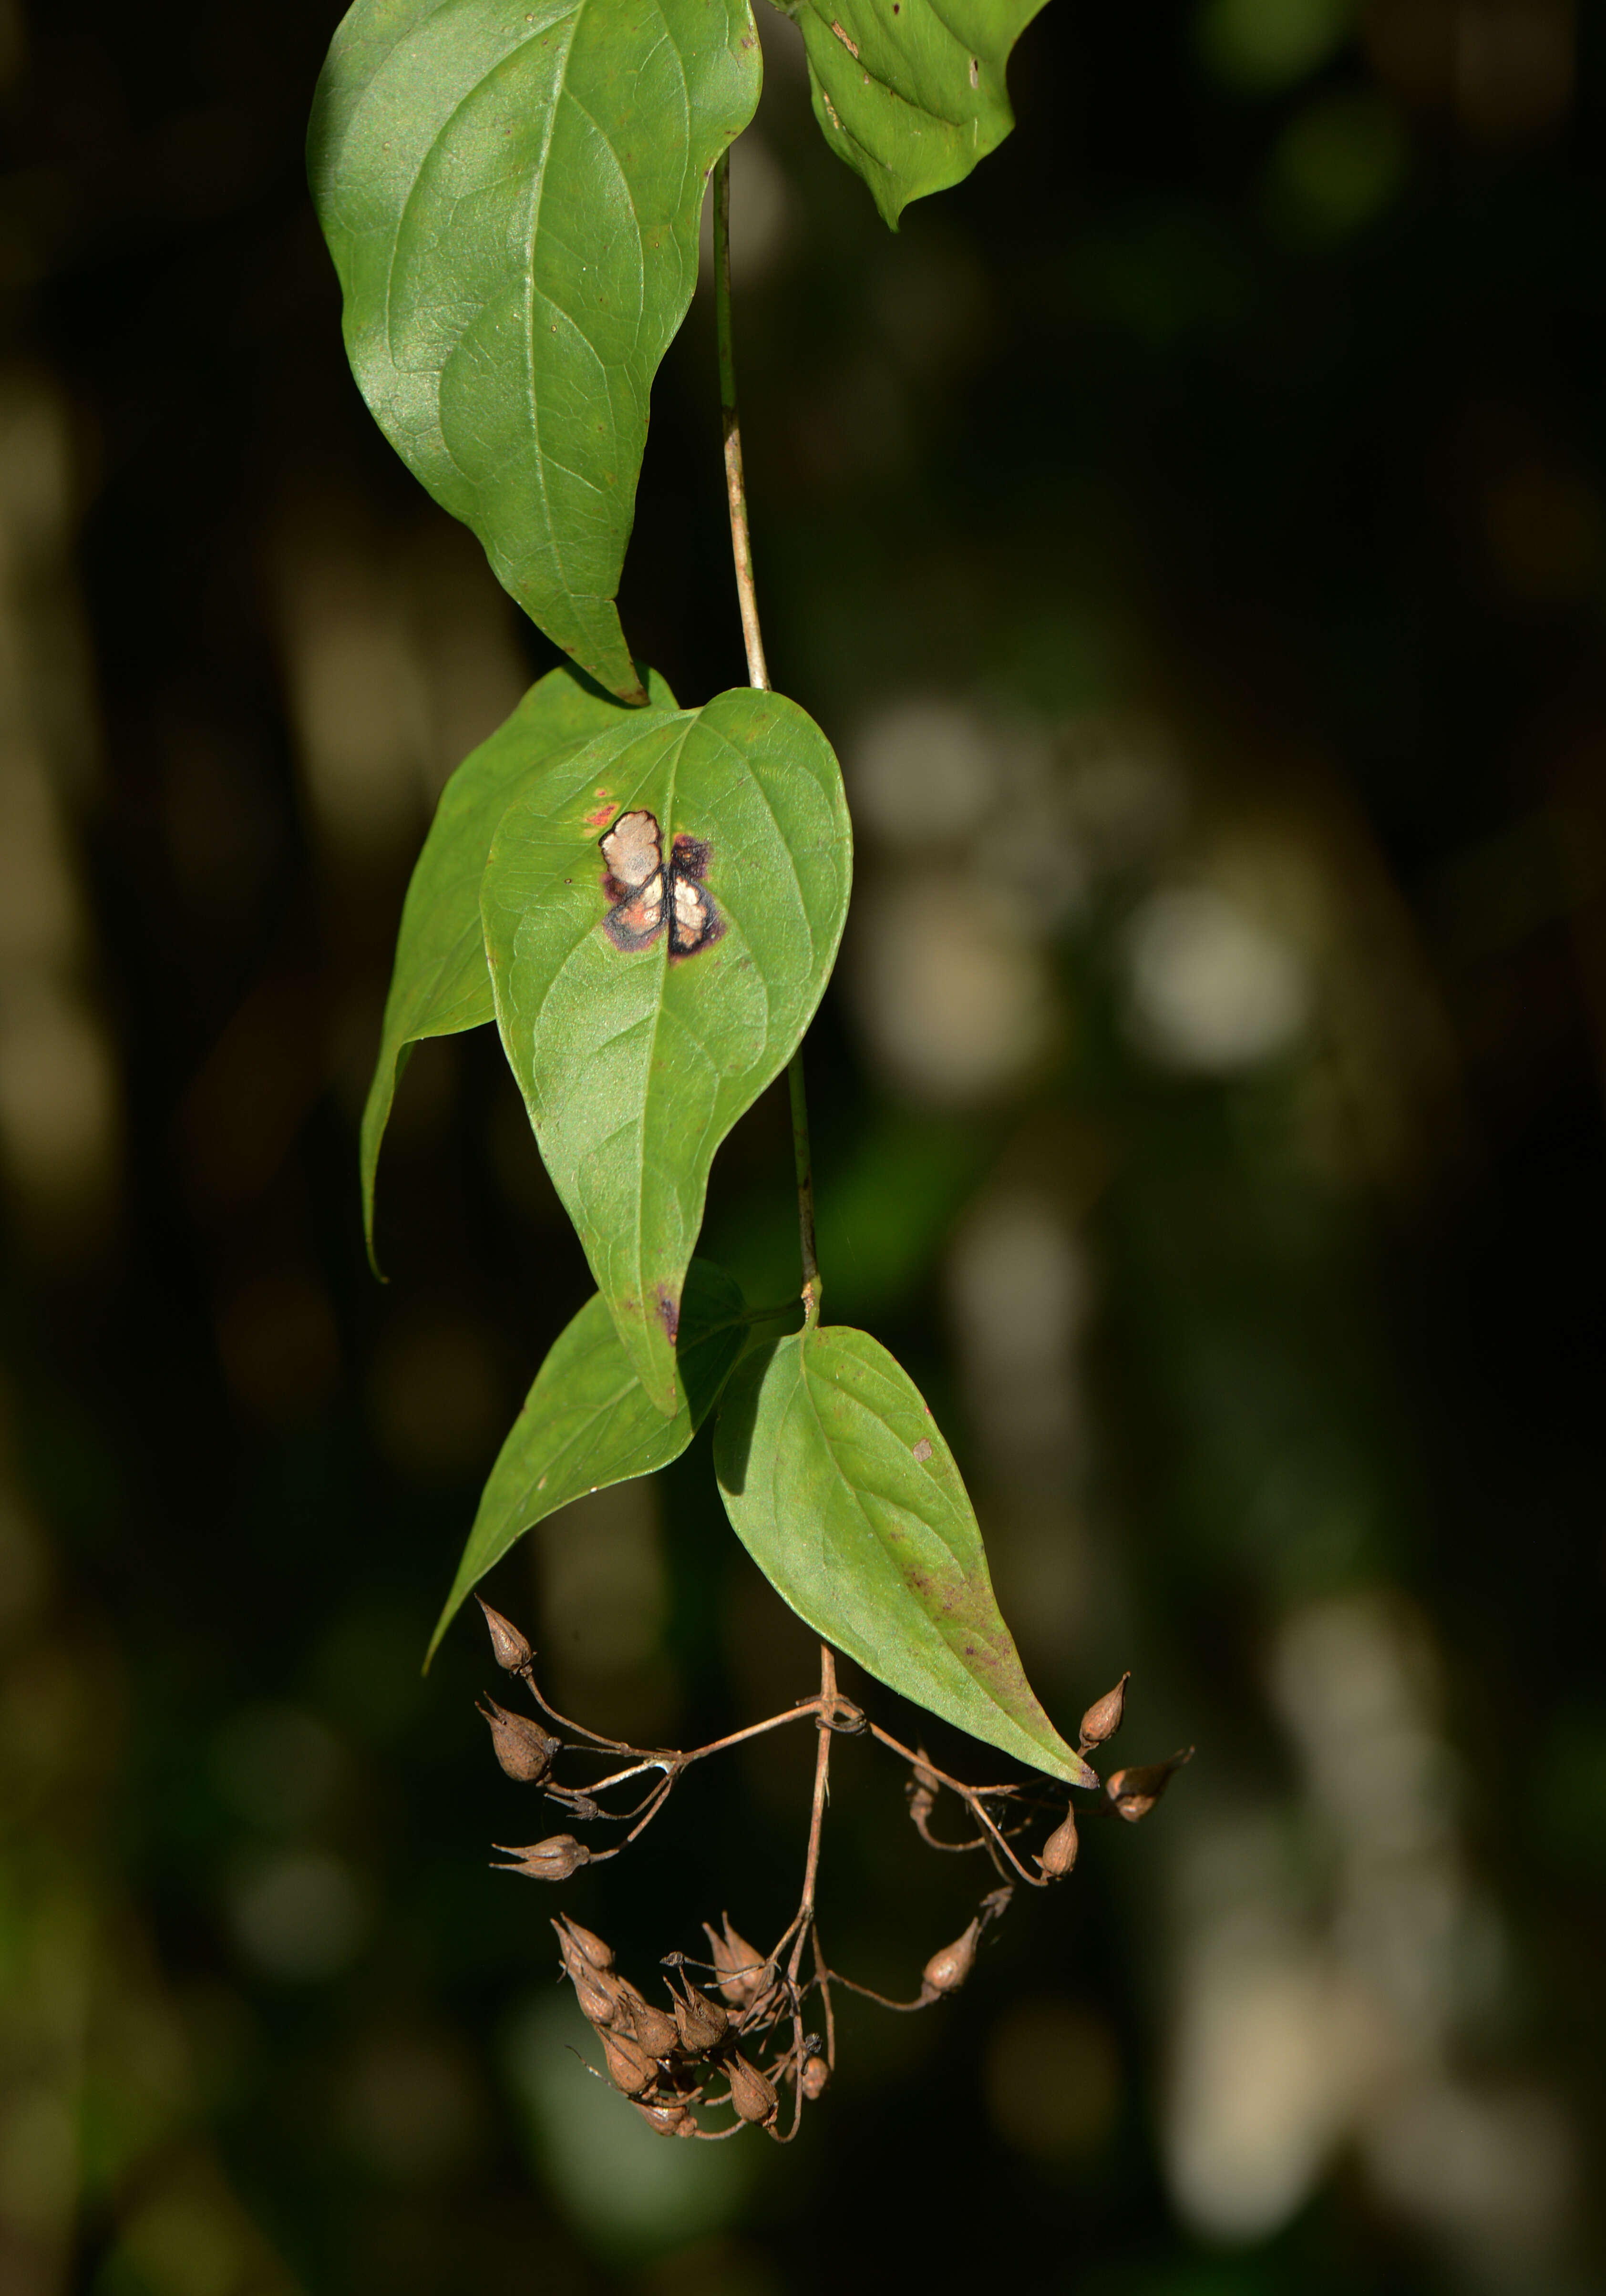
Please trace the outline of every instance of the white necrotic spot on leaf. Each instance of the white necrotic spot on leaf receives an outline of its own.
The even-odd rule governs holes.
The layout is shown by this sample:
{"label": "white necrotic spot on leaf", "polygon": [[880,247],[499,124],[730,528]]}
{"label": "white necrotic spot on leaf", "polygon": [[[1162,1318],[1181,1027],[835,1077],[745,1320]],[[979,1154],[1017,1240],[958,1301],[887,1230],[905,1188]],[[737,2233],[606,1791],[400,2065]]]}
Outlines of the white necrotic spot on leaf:
{"label": "white necrotic spot on leaf", "polygon": [[661,841],[657,822],[650,811],[638,809],[623,813],[600,842],[603,855],[614,874],[632,890],[641,890],[660,866]]}

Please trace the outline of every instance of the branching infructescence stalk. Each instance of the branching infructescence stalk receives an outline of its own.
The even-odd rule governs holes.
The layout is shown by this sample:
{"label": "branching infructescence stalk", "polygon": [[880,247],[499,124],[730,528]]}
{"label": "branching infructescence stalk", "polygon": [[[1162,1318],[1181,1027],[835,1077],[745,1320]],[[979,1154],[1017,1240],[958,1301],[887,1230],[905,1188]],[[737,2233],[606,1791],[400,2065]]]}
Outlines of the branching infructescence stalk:
{"label": "branching infructescence stalk", "polygon": [[[796,1912],[768,1951],[752,1943],[722,1909],[719,1928],[705,1921],[706,1960],[674,1951],[663,1956],[664,2001],[651,2000],[617,1971],[608,1943],[566,1915],[555,1922],[562,1965],[601,2047],[607,2078],[663,2136],[718,2139],[756,2126],[784,2144],[796,2135],[804,2106],[822,2095],[836,2063],[836,2033],[833,1986],[902,2013],[919,2012],[954,1993],[970,1978],[985,1931],[1007,1911],[1018,1881],[1042,1889],[1070,1874],[1077,1859],[1076,1816],[1067,1809],[1027,1861],[1011,1845],[1060,1805],[1038,1788],[1009,1783],[976,1786],[951,1776],[869,1718],[837,1685],[835,1653],[822,1644],[817,1694],[762,1721],[691,1750],[638,1749],[574,1725],[569,1743],[488,1701],[495,1751],[505,1774],[556,1802],[575,1822],[629,1824],[623,1838],[595,1849],[568,1831],[504,1854],[511,1862],[498,1869],[554,1882],[619,1855],[663,1808],[679,1775],[694,1764],[794,1722],[814,1725],[816,1750],[802,1884]],[[908,1809],[921,1840],[945,1852],[984,1851],[1001,1876],[960,1934],[926,1959],[912,1997],[894,2001],[829,1968],[821,1948],[816,1908],[834,1741],[843,1735],[865,1738],[908,1764]],[[1191,1750],[1162,1762],[1113,1773],[1093,1807],[1133,1822],[1150,1810]],[[536,1655],[523,1635],[483,1603],[494,1657],[525,1688],[542,1715],[555,1717],[536,1680]],[[948,1841],[929,1829],[943,1794],[961,1801],[976,1830],[968,1841]],[[568,1759],[616,1764],[583,1789],[565,1784],[554,1773]],[[1115,1732],[1127,1677],[1089,1712]],[[605,1800],[649,1776],[655,1782],[645,1797],[619,1811]],[[806,2015],[817,1999],[823,2033],[806,2030]]]}

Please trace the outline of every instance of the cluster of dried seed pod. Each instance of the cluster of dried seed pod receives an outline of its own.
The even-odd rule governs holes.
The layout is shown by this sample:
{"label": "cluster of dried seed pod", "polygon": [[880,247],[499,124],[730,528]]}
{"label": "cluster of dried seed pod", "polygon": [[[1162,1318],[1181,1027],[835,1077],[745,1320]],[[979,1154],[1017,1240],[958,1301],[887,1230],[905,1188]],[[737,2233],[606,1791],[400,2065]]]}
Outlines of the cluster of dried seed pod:
{"label": "cluster of dried seed pod", "polygon": [[747,2016],[766,2002],[776,1983],[776,1968],[733,1928],[728,1912],[723,1916],[723,1935],[717,1934],[706,1922],[703,1926],[710,1946],[712,1963],[722,1997],[738,2015]]}
{"label": "cluster of dried seed pod", "polygon": [[[745,2055],[737,2042],[749,2023],[762,2021],[763,2005],[777,1986],[775,1972],[733,1931],[727,1915],[723,1939],[709,1930],[727,2008],[690,1980],[681,1962],[679,1989],[667,1980],[668,2009],[655,2007],[614,1966],[614,1955],[603,1940],[566,1916],[555,1922],[563,1967],[602,2046],[609,2080],[635,2104],[650,2127],[667,2136],[694,2137],[705,2133],[696,2116],[698,2104],[729,2105],[739,2122],[776,2131],[781,2102],[776,2079]],[[801,2082],[804,2095],[816,2096],[824,2085],[823,2062],[810,2053]],[[771,2071],[790,2070],[795,2050]]]}
{"label": "cluster of dried seed pod", "polygon": [[[721,1931],[704,1923],[711,1959],[695,1965],[679,1953],[665,1956],[667,2005],[656,2006],[615,1969],[614,1954],[602,1939],[566,1915],[555,1923],[564,1969],[602,2048],[607,2079],[662,2135],[718,2137],[754,2125],[787,2142],[828,2084],[835,2060],[834,1985],[907,2012],[925,2008],[955,1993],[972,1973],[984,1931],[1007,1908],[1017,1882],[1045,1888],[1073,1872],[1081,1845],[1074,1803],[1028,1857],[1014,1846],[1045,1806],[1042,1792],[1014,1784],[973,1787],[940,1771],[921,1749],[907,1749],[837,1691],[832,1654],[822,1647],[820,1694],[793,1710],[690,1752],[636,1749],[567,1721],[548,1705],[535,1680],[535,1652],[518,1628],[482,1602],[497,1664],[524,1686],[540,1714],[564,1735],[486,1697],[478,1703],[504,1775],[537,1789],[577,1824],[612,1819],[629,1829],[613,1847],[593,1849],[570,1831],[500,1852],[509,1862],[497,1870],[559,1883],[585,1866],[617,1856],[662,1809],[685,1768],[760,1731],[811,1719],[818,1730],[815,1795],[802,1905],[774,1949],[762,1955],[724,1916]],[[869,1735],[909,1763],[908,1813],[923,1841],[947,1853],[984,1852],[1001,1879],[964,1931],[927,1959],[914,1998],[893,2002],[827,1967],[819,1940],[813,1898],[832,1734]],[[1132,1823],[1150,1812],[1192,1748],[1157,1764],[1119,1768],[1102,1782],[1086,1762],[1122,1726],[1129,1674],[1083,1714],[1074,1784],[1096,1792],[1095,1809]],[[950,1840],[932,1827],[944,1793],[960,1802],[976,1830],[972,1838]],[[560,1782],[556,1764],[569,1756],[602,1761],[609,1771],[581,1787]],[[803,2006],[817,1992],[827,2037],[803,2031]],[[644,1800],[622,1812],[601,1798],[646,1782]],[[724,2127],[704,2127],[700,2112],[724,2107],[735,2117]],[[783,2093],[795,2100],[788,2128],[780,2128]],[[812,1972],[804,1981],[800,1966],[805,1943],[812,1948]],[[712,1985],[693,1982],[691,1968],[705,1969]]]}

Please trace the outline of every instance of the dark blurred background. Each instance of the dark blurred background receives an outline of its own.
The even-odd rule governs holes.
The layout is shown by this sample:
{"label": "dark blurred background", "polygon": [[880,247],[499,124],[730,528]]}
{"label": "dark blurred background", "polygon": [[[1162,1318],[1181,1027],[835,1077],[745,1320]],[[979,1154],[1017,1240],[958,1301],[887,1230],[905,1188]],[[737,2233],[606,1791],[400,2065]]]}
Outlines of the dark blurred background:
{"label": "dark blurred background", "polygon": [[[0,200],[0,2283],[9,2296],[788,2295],[986,2279],[1084,2296],[1388,2290],[1578,2296],[1602,2285],[1602,1095],[1606,1077],[1606,60],[1601,17],[1565,0],[1052,0],[1016,53],[1016,135],[890,236],[812,128],[793,28],[761,9],[768,84],[734,168],[737,348],[770,662],[847,773],[860,833],[855,910],[837,984],[811,1040],[828,1310],[891,1343],[931,1398],[976,1495],[1028,1669],[1061,1723],[1132,1668],[1125,1759],[1199,1753],[1141,1828],[1091,1828],[1074,1880],[1019,1903],[939,2015],[844,2012],[842,2071],[801,2142],[664,2145],[579,2067],[546,1920],[557,1899],[491,1877],[490,1842],[545,1829],[496,1768],[471,1702],[494,1678],[465,1620],[426,1681],[420,1660],[477,1488],[545,1346],[589,1290],[489,1032],[424,1049],[408,1073],[380,1176],[384,1289],[361,1258],[354,1148],[400,899],[435,795],[550,656],[381,440],[348,380],[334,280],[304,195],[301,142],[331,0],[0,7],[12,170]],[[511,1557],[491,1591],[539,1638],[559,1700],[605,1727],[689,1743],[807,1692],[811,1651],[739,1551],[718,1508],[704,1450],[554,1521]],[[810,1751],[789,1734],[691,1785],[632,1857],[561,1899],[643,1977],[724,1907],[762,1939],[793,1904]],[[634,644],[695,702],[743,676],[721,492],[711,308],[701,292],[660,380],[623,611]],[[906,1994],[991,1876],[921,1850],[882,1762],[839,1747],[822,1919],[833,1958]],[[716,1166],[705,1247],[771,1299],[796,1282],[784,1113],[771,1095]]]}

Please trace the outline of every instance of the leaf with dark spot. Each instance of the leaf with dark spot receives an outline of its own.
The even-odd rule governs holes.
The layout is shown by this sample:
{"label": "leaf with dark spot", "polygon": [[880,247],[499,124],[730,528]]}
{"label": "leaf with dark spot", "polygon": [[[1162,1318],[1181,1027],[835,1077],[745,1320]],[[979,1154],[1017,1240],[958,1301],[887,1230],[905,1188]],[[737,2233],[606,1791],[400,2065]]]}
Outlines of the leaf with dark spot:
{"label": "leaf with dark spot", "polygon": [[[494,1020],[494,1002],[480,913],[480,884],[498,822],[532,775],[627,716],[624,706],[567,664],[549,673],[527,693],[507,720],[465,759],[448,781],[409,884],[401,921],[379,1054],[362,1121],[360,1155],[365,1232],[373,1256],[374,1193],[380,1149],[400,1073],[415,1043],[469,1029]],[[675,697],[657,674],[638,665],[653,718],[676,709]],[[615,809],[610,802],[601,809],[605,823]],[[629,720],[638,727],[646,720],[633,710]]]}
{"label": "leaf with dark spot", "polygon": [[[548,1172],[571,1217],[637,1374],[663,1412],[676,1409],[674,1311],[701,1224],[710,1165],[722,1138],[788,1061],[818,1008],[844,926],[851,877],[851,832],[838,766],[822,733],[795,703],[770,693],[740,688],[672,718],[635,713],[537,778],[501,819],[482,885],[482,912],[501,1035]],[[670,931],[655,931],[622,947],[607,929],[615,913],[590,815],[598,786],[609,789],[620,811],[650,814],[663,852],[705,849],[708,898],[723,929],[678,959]]]}

